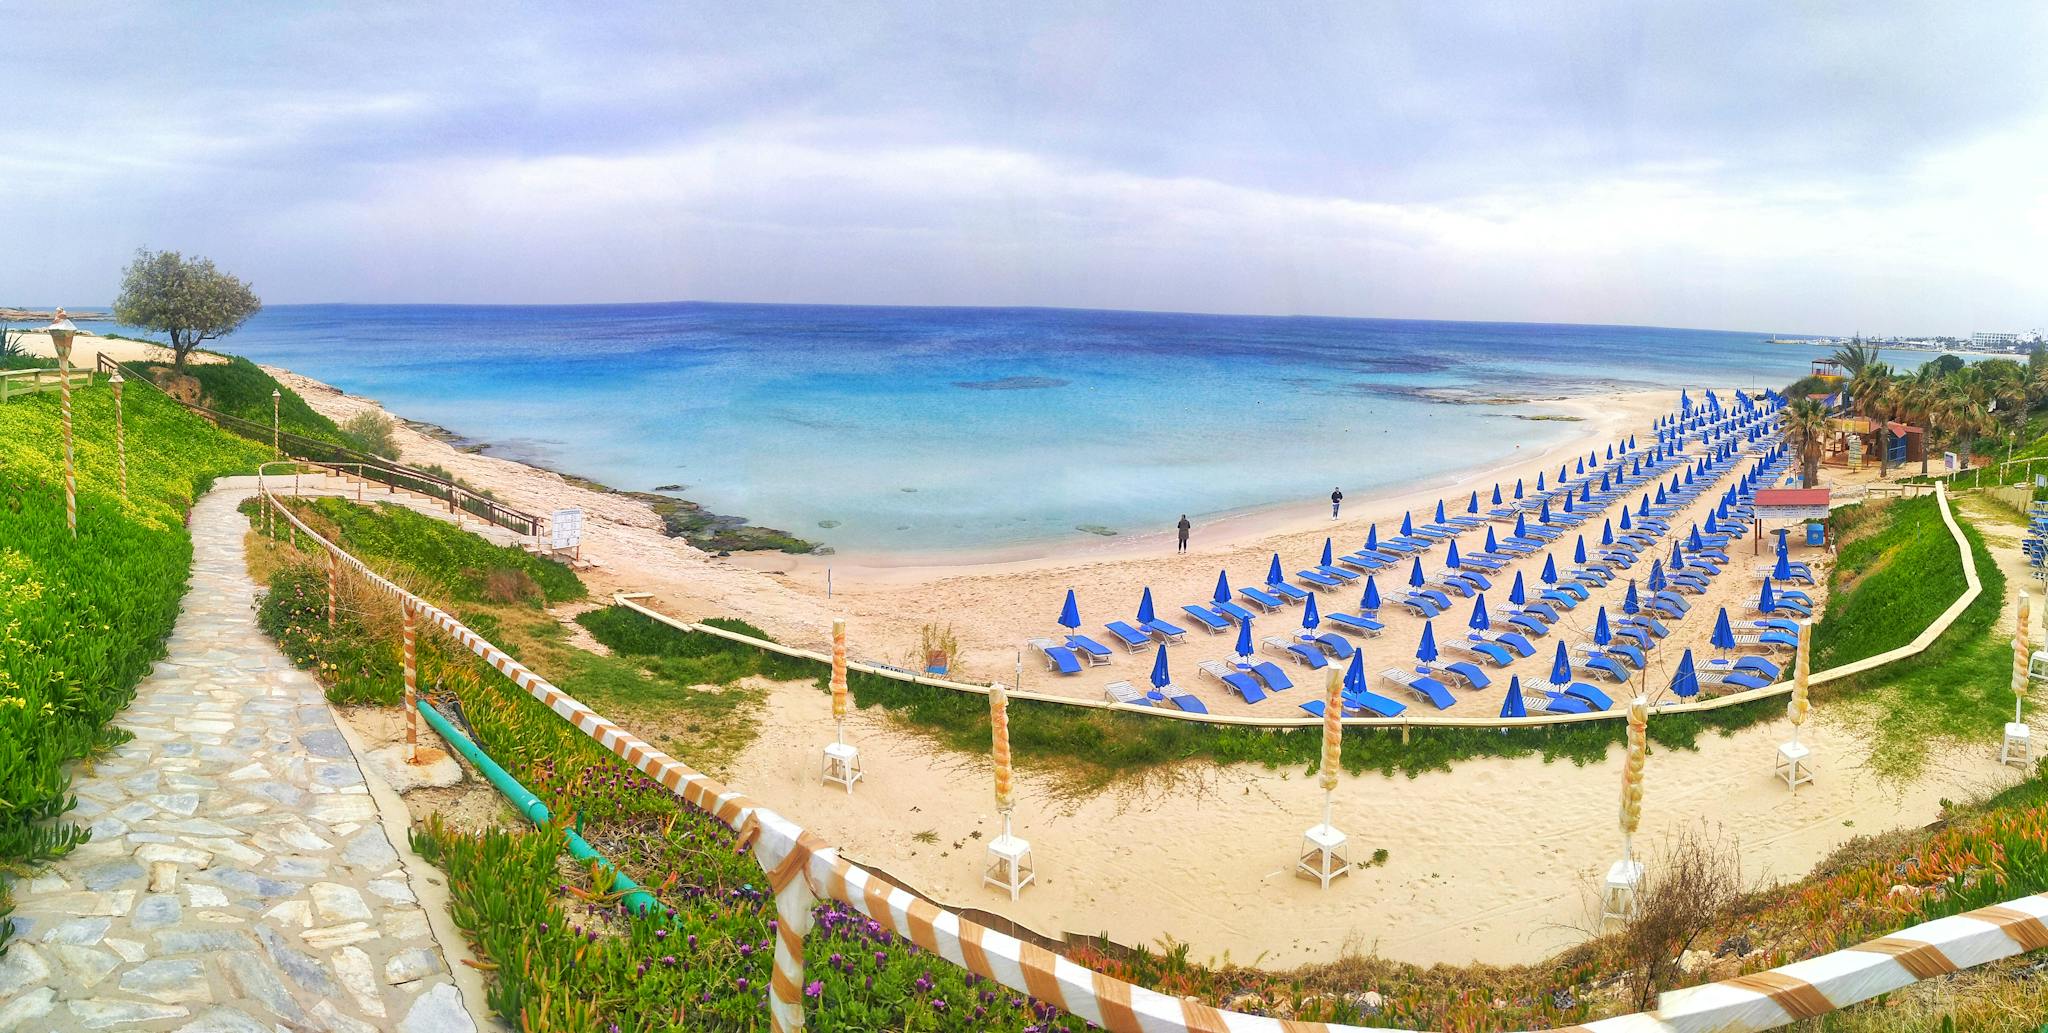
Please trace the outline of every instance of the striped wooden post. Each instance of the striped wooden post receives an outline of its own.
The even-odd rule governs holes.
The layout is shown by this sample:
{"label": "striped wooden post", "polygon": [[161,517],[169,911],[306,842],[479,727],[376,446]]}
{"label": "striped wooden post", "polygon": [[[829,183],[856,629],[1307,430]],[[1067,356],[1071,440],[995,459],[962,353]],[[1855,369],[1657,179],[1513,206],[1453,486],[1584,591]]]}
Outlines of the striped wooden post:
{"label": "striped wooden post", "polygon": [[327,576],[326,580],[327,596],[326,619],[330,629],[334,627],[336,622],[338,566],[338,558],[333,550],[327,550]]}
{"label": "striped wooden post", "polygon": [[[73,539],[77,534],[77,484],[73,432],[73,423],[70,381],[70,344],[68,338],[57,348],[60,364],[60,404],[63,438],[67,526]],[[58,335],[53,334],[53,343]]]}
{"label": "striped wooden post", "polygon": [[401,597],[402,621],[402,659],[406,724],[406,758],[408,763],[418,763],[417,671],[416,656],[416,620],[414,604],[409,597]]}
{"label": "striped wooden post", "polygon": [[123,394],[124,379],[117,367],[110,380],[113,398],[116,421],[115,433],[119,489],[124,501],[128,495],[128,478],[125,454],[125,436]]}

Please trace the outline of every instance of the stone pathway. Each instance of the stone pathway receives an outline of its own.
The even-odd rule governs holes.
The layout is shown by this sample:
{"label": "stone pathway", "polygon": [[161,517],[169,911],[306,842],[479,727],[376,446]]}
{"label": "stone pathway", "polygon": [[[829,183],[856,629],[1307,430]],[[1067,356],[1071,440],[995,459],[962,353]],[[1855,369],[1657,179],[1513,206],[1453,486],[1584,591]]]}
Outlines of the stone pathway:
{"label": "stone pathway", "polygon": [[77,778],[77,820],[90,823],[93,840],[34,878],[15,883],[17,939],[0,960],[0,1033],[120,1029],[189,1033],[378,1033],[473,1033],[476,1029],[349,746],[315,682],[284,659],[254,624],[254,588],[243,563],[246,521],[234,508],[250,491],[219,487],[195,506],[191,519],[195,549],[192,583],[166,659],[140,684],[137,699],[117,720],[135,739]]}

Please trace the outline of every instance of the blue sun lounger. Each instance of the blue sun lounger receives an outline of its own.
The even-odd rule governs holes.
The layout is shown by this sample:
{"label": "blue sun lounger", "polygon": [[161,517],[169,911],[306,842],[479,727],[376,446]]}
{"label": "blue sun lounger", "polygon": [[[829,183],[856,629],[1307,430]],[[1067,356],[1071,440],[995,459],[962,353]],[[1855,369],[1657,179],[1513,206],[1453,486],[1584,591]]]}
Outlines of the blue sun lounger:
{"label": "blue sun lounger", "polygon": [[1760,656],[1744,656],[1736,659],[1733,664],[1734,669],[1747,670],[1775,681],[1783,674],[1781,667]]}
{"label": "blue sun lounger", "polygon": [[1325,576],[1346,583],[1354,583],[1359,580],[1362,575],[1356,572],[1332,565],[1319,565],[1313,569]]}
{"label": "blue sun lounger", "polygon": [[1152,644],[1153,640],[1150,635],[1135,628],[1128,623],[1121,621],[1113,621],[1104,625],[1118,641],[1130,652],[1136,652]]}
{"label": "blue sun lounger", "polygon": [[1281,668],[1268,661],[1257,661],[1249,664],[1249,672],[1263,683],[1269,691],[1278,691],[1290,689],[1295,686]]}
{"label": "blue sun lounger", "polygon": [[1081,673],[1081,662],[1074,650],[1057,644],[1050,638],[1031,639],[1029,644],[1043,655],[1047,661],[1049,668],[1063,675],[1075,675]]}
{"label": "blue sun lounger", "polygon": [[1769,686],[1773,682],[1753,672],[1737,669],[1709,669],[1698,672],[1698,677],[1702,684],[1716,684],[1732,686],[1742,689],[1757,689]]}
{"label": "blue sun lounger", "polygon": [[1265,591],[1282,599],[1287,602],[1300,604],[1309,598],[1309,593],[1283,582],[1273,582],[1264,586]]}
{"label": "blue sun lounger", "polygon": [[1078,656],[1094,665],[1108,664],[1113,656],[1112,650],[1107,646],[1088,636],[1077,634],[1068,634],[1065,641],[1067,647],[1074,650]]}
{"label": "blue sun lounger", "polygon": [[1774,630],[1797,636],[1799,632],[1799,622],[1781,618],[1763,618],[1750,622],[1756,627],[1769,630]]}
{"label": "blue sun lounger", "polygon": [[1255,703],[1263,700],[1266,694],[1257,681],[1248,674],[1239,671],[1223,661],[1208,660],[1199,662],[1198,669],[1204,675],[1214,678],[1235,691],[1248,703]]}
{"label": "blue sun lounger", "polygon": [[1339,634],[1327,633],[1310,635],[1305,632],[1302,637],[1304,641],[1320,645],[1333,659],[1348,660],[1356,650],[1356,646]]}
{"label": "blue sun lounger", "polygon": [[1523,635],[1517,632],[1488,630],[1469,634],[1468,639],[1498,644],[1505,647],[1520,657],[1526,658],[1535,654],[1535,646]]}
{"label": "blue sun lounger", "polygon": [[1324,613],[1323,621],[1334,624],[1346,630],[1363,634],[1369,637],[1376,636],[1384,630],[1384,625],[1377,621],[1363,616],[1344,613]]}
{"label": "blue sun lounger", "polygon": [[1254,616],[1251,612],[1231,602],[1226,601],[1213,603],[1212,608],[1216,611],[1221,613],[1231,620],[1239,624],[1252,620]]}
{"label": "blue sun lounger", "polygon": [[1447,709],[1455,703],[1455,698],[1441,682],[1429,676],[1395,668],[1389,668],[1380,672],[1381,679],[1414,693],[1440,710]]}
{"label": "blue sun lounger", "polygon": [[1461,568],[1467,568],[1489,573],[1496,573],[1506,565],[1506,560],[1482,552],[1465,554],[1461,558]]}
{"label": "blue sun lounger", "polygon": [[1563,608],[1567,611],[1573,610],[1579,602],[1578,598],[1568,593],[1555,588],[1543,590],[1539,595],[1539,599]]}
{"label": "blue sun lounger", "polygon": [[1496,642],[1472,639],[1461,641],[1450,641],[1446,643],[1445,648],[1458,650],[1467,654],[1485,659],[1497,667],[1504,667],[1515,659],[1515,654],[1507,647]]}
{"label": "blue sun lounger", "polygon": [[1802,616],[1811,616],[1811,608],[1795,601],[1779,598],[1774,600],[1774,606],[1769,610],[1759,610],[1759,612],[1771,613],[1788,612],[1796,613]]}
{"label": "blue sun lounger", "polygon": [[1814,600],[1806,593],[1798,590],[1781,590],[1776,593],[1778,598],[1811,608]]}
{"label": "blue sun lounger", "polygon": [[1579,602],[1583,602],[1589,599],[1590,593],[1584,585],[1572,580],[1560,580],[1552,589],[1569,595]]}
{"label": "blue sun lounger", "polygon": [[1213,634],[1219,634],[1228,630],[1233,624],[1219,612],[1200,605],[1183,605],[1182,610],[1191,617],[1205,630]]}
{"label": "blue sun lounger", "polygon": [[1105,696],[1110,702],[1139,707],[1151,707],[1153,703],[1152,697],[1137,689],[1130,681],[1116,681],[1105,685]]}
{"label": "blue sun lounger", "polygon": [[1646,652],[1654,648],[1655,644],[1648,630],[1639,626],[1619,626],[1613,629],[1613,634],[1617,640],[1624,640],[1631,644],[1640,651]]}
{"label": "blue sun lounger", "polygon": [[1426,665],[1434,672],[1456,676],[1464,681],[1473,689],[1486,689],[1491,683],[1490,677],[1477,665],[1467,661],[1435,661]]}
{"label": "blue sun lounger", "polygon": [[1640,628],[1649,632],[1653,637],[1662,638],[1668,636],[1668,629],[1653,616],[1646,613],[1639,614],[1622,618],[1616,623],[1622,627]]}
{"label": "blue sun lounger", "polygon": [[1573,682],[1562,691],[1566,694],[1584,700],[1597,710],[1603,711],[1611,709],[1613,705],[1611,698],[1594,686],[1583,682]]}
{"label": "blue sun lounger", "polygon": [[1338,563],[1353,567],[1369,572],[1376,572],[1393,564],[1395,560],[1390,557],[1383,557],[1378,554],[1366,553],[1362,552],[1343,556],[1337,558]]}
{"label": "blue sun lounger", "polygon": [[1142,627],[1164,641],[1172,643],[1182,641],[1186,635],[1185,630],[1159,619],[1142,623]]}
{"label": "blue sun lounger", "polygon": [[1417,592],[1412,592],[1399,600],[1400,605],[1405,606],[1426,618],[1432,618],[1444,612],[1445,607],[1437,604],[1434,599]]}
{"label": "blue sun lounger", "polygon": [[1280,655],[1315,670],[1320,670],[1329,666],[1330,658],[1322,649],[1316,646],[1291,640],[1285,637],[1273,636],[1262,639],[1262,644],[1280,651]]}
{"label": "blue sun lounger", "polygon": [[1163,703],[1170,703],[1182,712],[1208,714],[1206,706],[1200,699],[1191,693],[1174,685],[1170,684],[1153,690]]}
{"label": "blue sun lounger", "polygon": [[1259,588],[1247,586],[1239,589],[1238,595],[1248,601],[1268,612],[1276,611],[1285,605],[1285,601],[1277,596]]}
{"label": "blue sun lounger", "polygon": [[1553,691],[1546,691],[1544,710],[1554,713],[1589,713],[1593,711],[1592,705],[1585,700],[1576,696]]}
{"label": "blue sun lounger", "polygon": [[1579,666],[1582,671],[1603,673],[1617,682],[1626,683],[1629,679],[1628,670],[1617,660],[1605,654],[1582,657]]}
{"label": "blue sun lounger", "polygon": [[1555,625],[1559,619],[1558,611],[1548,603],[1538,599],[1525,604],[1521,607],[1520,612],[1530,614],[1542,621],[1547,625]]}
{"label": "blue sun lounger", "polygon": [[1326,590],[1343,587],[1347,582],[1316,570],[1301,570],[1296,573],[1297,579],[1319,590]]}
{"label": "blue sun lounger", "polygon": [[1658,597],[1653,597],[1643,601],[1644,610],[1675,620],[1682,618],[1686,611],[1682,606],[1664,598]]}
{"label": "blue sun lounger", "polygon": [[1404,704],[1362,688],[1344,693],[1343,698],[1345,705],[1368,711],[1382,717],[1395,717],[1407,710]]}

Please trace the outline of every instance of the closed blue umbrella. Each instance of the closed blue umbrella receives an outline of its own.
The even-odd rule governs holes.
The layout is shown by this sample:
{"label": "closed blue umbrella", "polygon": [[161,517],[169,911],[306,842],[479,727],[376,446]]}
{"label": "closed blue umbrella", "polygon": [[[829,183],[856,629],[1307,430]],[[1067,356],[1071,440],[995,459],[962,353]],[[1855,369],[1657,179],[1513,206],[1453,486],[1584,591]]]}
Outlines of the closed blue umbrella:
{"label": "closed blue umbrella", "polygon": [[1593,636],[1595,644],[1604,647],[1612,641],[1613,637],[1604,605],[1598,611]]}
{"label": "closed blue umbrella", "polygon": [[1569,685],[1572,680],[1571,666],[1566,646],[1562,641],[1557,643],[1554,661],[1549,676],[1549,681],[1555,685],[1562,686]]}
{"label": "closed blue umbrella", "polygon": [[1650,511],[1651,501],[1649,496],[1645,495],[1640,501],[1639,511],[1639,515],[1644,516],[1648,516]]}
{"label": "closed blue umbrella", "polygon": [[1558,580],[1558,575],[1553,556],[1546,554],[1545,564],[1541,572],[1541,579],[1547,584],[1555,584]]}
{"label": "closed blue umbrella", "polygon": [[1461,562],[1456,541],[1452,540],[1449,544],[1446,559],[1446,566],[1450,569],[1455,570],[1461,568]]}
{"label": "closed blue umbrella", "polygon": [[1466,511],[1467,515],[1477,514],[1479,510],[1478,492],[1475,490],[1471,492]]}
{"label": "closed blue umbrella", "polygon": [[1576,460],[1575,465],[1574,472],[1578,474],[1583,474],[1585,470],[1585,460]]}
{"label": "closed blue umbrella", "polygon": [[1540,492],[1545,490],[1545,481],[1544,474],[1539,471],[1535,486],[1536,490]]}
{"label": "closed blue umbrella", "polygon": [[1788,580],[1791,576],[1789,554],[1787,544],[1789,536],[1780,535],[1777,545],[1777,554],[1772,576],[1780,580]]}
{"label": "closed blue umbrella", "polygon": [[1735,649],[1737,645],[1733,632],[1728,612],[1725,606],[1720,608],[1710,643],[1724,655]]}
{"label": "closed blue umbrella", "polygon": [[1381,607],[1381,597],[1376,585],[1376,578],[1369,574],[1361,601],[1361,608],[1369,614],[1375,613]]}
{"label": "closed blue umbrella", "polygon": [[1312,631],[1318,626],[1321,620],[1316,596],[1311,594],[1305,603],[1302,619],[1302,628]]}
{"label": "closed blue umbrella", "polygon": [[1661,482],[1656,489],[1655,498],[1656,504],[1661,506],[1667,504],[1668,498],[1665,488]]}
{"label": "closed blue umbrella", "polygon": [[1630,511],[1625,505],[1621,510],[1620,527],[1624,532],[1630,530],[1632,526]]}
{"label": "closed blue umbrella", "polygon": [[1552,516],[1549,500],[1547,497],[1541,503],[1539,514],[1539,522],[1548,524],[1547,523],[1551,522]]}
{"label": "closed blue umbrella", "polygon": [[1504,718],[1519,718],[1527,716],[1526,710],[1519,684],[1519,675],[1511,676],[1511,682],[1504,699],[1500,714]]}
{"label": "closed blue umbrella", "polygon": [[1491,505],[1500,506],[1503,502],[1500,486],[1497,482],[1493,487],[1491,497]]}
{"label": "closed blue umbrella", "polygon": [[1647,587],[1653,594],[1664,590],[1668,585],[1661,560],[1653,560],[1653,565],[1646,583]]}
{"label": "closed blue umbrella", "polygon": [[1486,532],[1485,547],[1486,551],[1490,553],[1498,550],[1498,543],[1493,528],[1489,525]]}
{"label": "closed blue umbrella", "polygon": [[1400,529],[1400,533],[1405,536],[1413,536],[1413,526],[1410,514],[1404,513]]}
{"label": "closed blue umbrella", "polygon": [[1763,582],[1759,602],[1759,608],[1762,612],[1769,613],[1775,609],[1775,599],[1770,578],[1766,577]]}
{"label": "closed blue umbrella", "polygon": [[1235,650],[1241,661],[1247,660],[1253,655],[1252,620],[1248,618],[1240,621]]}
{"label": "closed blue umbrella", "polygon": [[1213,601],[1219,603],[1230,602],[1232,595],[1227,576],[1227,571],[1219,569],[1219,574],[1215,588],[1212,594]]}
{"label": "closed blue umbrella", "polygon": [[1509,595],[1510,602],[1518,606],[1526,604],[1526,595],[1522,571],[1517,571]]}
{"label": "closed blue umbrella", "polygon": [[1413,587],[1421,587],[1426,581],[1419,557],[1412,562],[1409,584]]}
{"label": "closed blue umbrella", "polygon": [[1435,513],[1435,522],[1441,524],[1446,522],[1446,512],[1444,503],[1441,499],[1437,501]]}
{"label": "closed blue umbrella", "polygon": [[1369,527],[1369,531],[1365,546],[1366,551],[1375,551],[1379,548],[1376,523]]}
{"label": "closed blue umbrella", "polygon": [[1416,652],[1416,656],[1419,661],[1426,663],[1436,660],[1439,655],[1433,630],[1433,620],[1426,620],[1425,625]]}
{"label": "closed blue umbrella", "polygon": [[1670,557],[1670,570],[1677,571],[1685,569],[1686,565],[1685,555],[1678,544],[1674,542],[1672,546]]}
{"label": "closed blue umbrella", "polygon": [[1670,691],[1682,699],[1689,699],[1699,694],[1700,684],[1695,668],[1692,652],[1688,647],[1683,654],[1670,684]]}
{"label": "closed blue umbrella", "polygon": [[1564,497],[1562,507],[1562,511],[1567,514],[1574,512],[1575,500],[1575,496],[1568,493]]}
{"label": "closed blue umbrella", "polygon": [[1327,537],[1323,548],[1320,561],[1322,566],[1329,567],[1333,565],[1333,540]]}
{"label": "closed blue umbrella", "polygon": [[1155,691],[1149,694],[1153,699],[1160,699],[1164,696],[1156,689],[1162,689],[1171,683],[1168,668],[1168,659],[1166,646],[1162,643],[1158,649],[1150,677],[1151,684],[1155,687]]}
{"label": "closed blue umbrella", "polygon": [[1137,613],[1137,619],[1141,625],[1152,622],[1156,616],[1151,592],[1148,585],[1143,591]]}
{"label": "closed blue umbrella", "polygon": [[1066,594],[1064,603],[1057,622],[1071,631],[1077,630],[1080,625],[1076,596],[1074,590],[1070,589]]}
{"label": "closed blue umbrella", "polygon": [[1282,569],[1277,551],[1272,557],[1266,579],[1266,584],[1279,584],[1283,579]]}
{"label": "closed blue umbrella", "polygon": [[1611,546],[1614,541],[1613,526],[1611,520],[1603,520],[1603,528],[1601,542],[1602,546]]}
{"label": "closed blue umbrella", "polygon": [[1623,604],[1623,610],[1626,614],[1633,615],[1640,611],[1640,606],[1637,587],[1635,580],[1631,579],[1628,585]]}
{"label": "closed blue umbrella", "polygon": [[1490,628],[1490,616],[1488,612],[1484,592],[1477,593],[1471,615],[1467,625],[1474,630],[1482,631]]}
{"label": "closed blue umbrella", "polygon": [[1588,562],[1588,554],[1585,539],[1582,534],[1577,537],[1574,553],[1574,562],[1582,565]]}
{"label": "closed blue umbrella", "polygon": [[1578,499],[1582,502],[1591,502],[1592,487],[1590,481],[1582,483]]}
{"label": "closed blue umbrella", "polygon": [[1514,531],[1516,537],[1525,537],[1527,532],[1526,525],[1526,513],[1517,513]]}
{"label": "closed blue umbrella", "polygon": [[1521,500],[1524,496],[1523,480],[1518,477],[1513,495],[1516,500]]}
{"label": "closed blue umbrella", "polygon": [[1615,447],[1613,443],[1607,444],[1605,456],[1607,460],[1612,461],[1615,457]]}
{"label": "closed blue umbrella", "polygon": [[1355,693],[1363,691],[1366,687],[1366,680],[1364,672],[1363,650],[1355,650],[1352,655],[1350,663],[1343,677],[1342,687],[1346,693]]}
{"label": "closed blue umbrella", "polygon": [[1607,492],[1611,490],[1611,484],[1609,472],[1603,471],[1601,477],[1599,490],[1603,493]]}

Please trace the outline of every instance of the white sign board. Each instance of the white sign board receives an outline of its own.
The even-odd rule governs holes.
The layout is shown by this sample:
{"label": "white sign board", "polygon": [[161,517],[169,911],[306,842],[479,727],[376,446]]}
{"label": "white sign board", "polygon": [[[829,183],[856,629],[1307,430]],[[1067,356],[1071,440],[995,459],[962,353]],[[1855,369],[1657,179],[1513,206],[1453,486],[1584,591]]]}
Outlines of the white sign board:
{"label": "white sign board", "polygon": [[1954,472],[1958,467],[1959,460],[1957,453],[1944,451],[1943,456],[1944,468],[1949,472]]}
{"label": "white sign board", "polygon": [[554,551],[579,549],[583,530],[583,511],[579,509],[556,510],[550,517],[551,546]]}

